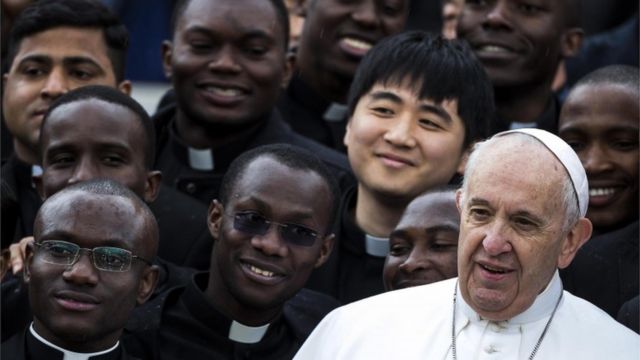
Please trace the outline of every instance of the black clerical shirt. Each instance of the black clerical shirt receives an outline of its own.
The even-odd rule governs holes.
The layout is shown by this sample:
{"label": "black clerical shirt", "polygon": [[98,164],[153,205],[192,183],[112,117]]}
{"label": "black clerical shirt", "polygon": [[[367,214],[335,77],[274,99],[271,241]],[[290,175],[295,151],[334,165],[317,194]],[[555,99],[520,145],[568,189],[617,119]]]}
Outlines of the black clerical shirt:
{"label": "black clerical shirt", "polygon": [[272,321],[260,341],[250,344],[235,341],[228,338],[232,321],[215,308],[207,299],[204,293],[208,280],[208,273],[198,273],[187,286],[174,288],[161,297],[135,310],[125,330],[123,341],[129,352],[145,359],[247,359],[280,360],[291,359],[311,332],[323,317],[338,305],[334,299],[312,291],[303,289],[293,298],[286,302],[280,315]]}

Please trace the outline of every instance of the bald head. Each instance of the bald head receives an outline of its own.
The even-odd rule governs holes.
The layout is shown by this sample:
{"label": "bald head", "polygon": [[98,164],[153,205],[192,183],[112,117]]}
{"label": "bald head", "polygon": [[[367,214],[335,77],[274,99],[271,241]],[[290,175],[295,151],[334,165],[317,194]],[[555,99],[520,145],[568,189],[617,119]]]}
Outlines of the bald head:
{"label": "bald head", "polygon": [[96,214],[95,219],[86,226],[96,229],[108,223],[114,225],[108,228],[109,239],[119,239],[126,242],[132,252],[139,253],[143,258],[151,260],[156,256],[158,245],[158,232],[157,223],[153,214],[146,204],[133,192],[119,183],[111,180],[103,179],[97,179],[76,184],[63,189],[49,198],[38,211],[34,225],[34,236],[37,240],[41,232],[46,228],[61,226],[61,222],[73,227],[79,221],[81,213],[91,212]]}

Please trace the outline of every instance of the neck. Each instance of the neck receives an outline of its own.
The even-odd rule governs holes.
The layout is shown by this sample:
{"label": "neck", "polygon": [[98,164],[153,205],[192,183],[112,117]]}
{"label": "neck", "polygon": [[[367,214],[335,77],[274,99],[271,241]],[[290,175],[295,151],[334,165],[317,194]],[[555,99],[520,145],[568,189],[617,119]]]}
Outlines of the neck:
{"label": "neck", "polygon": [[358,190],[355,213],[355,223],[366,233],[378,237],[388,237],[399,221],[405,208],[409,201],[399,201],[396,199],[392,201],[382,198],[371,193],[359,185]]}
{"label": "neck", "polygon": [[188,146],[198,149],[213,148],[234,142],[252,132],[264,122],[259,120],[238,125],[212,124],[204,124],[194,121],[178,109],[176,116],[176,129],[179,136]]}
{"label": "neck", "polygon": [[214,307],[230,319],[234,320],[248,326],[261,326],[271,322],[281,313],[283,304],[279,304],[271,308],[263,308],[243,303],[237,300],[227,287],[222,279],[222,275],[217,270],[217,265],[214,258],[212,260],[208,284],[205,292],[205,296]]}
{"label": "neck", "polygon": [[122,329],[112,333],[108,334],[97,340],[89,340],[85,337],[83,337],[84,334],[73,335],[74,340],[68,340],[54,334],[45,327],[34,317],[33,329],[36,334],[47,342],[65,350],[80,353],[93,353],[105,351],[117,345]]}
{"label": "neck", "polygon": [[305,59],[309,54],[301,48],[298,55],[299,63],[298,69],[300,76],[309,87],[328,101],[346,104],[348,92],[350,86],[353,79],[353,74],[347,76],[343,74],[339,74],[326,69],[322,71],[317,71],[316,68],[315,60],[309,60]]}
{"label": "neck", "polygon": [[18,159],[26,163],[31,165],[35,165],[39,164],[38,157],[36,153],[26,145],[14,138],[13,143],[14,147],[14,151]]}
{"label": "neck", "polygon": [[534,121],[543,113],[553,94],[549,84],[545,83],[534,87],[518,88],[511,87],[507,88],[495,88],[495,93],[496,111],[499,119],[503,119],[508,121],[529,122]]}

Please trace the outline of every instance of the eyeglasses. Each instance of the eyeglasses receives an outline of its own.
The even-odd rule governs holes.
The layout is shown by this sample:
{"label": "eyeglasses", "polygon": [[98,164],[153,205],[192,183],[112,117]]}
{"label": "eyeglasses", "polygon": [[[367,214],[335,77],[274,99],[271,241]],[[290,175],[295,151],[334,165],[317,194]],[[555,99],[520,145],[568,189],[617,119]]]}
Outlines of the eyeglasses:
{"label": "eyeglasses", "polygon": [[144,262],[149,265],[153,265],[151,262],[141,257],[134,255],[128,250],[116,247],[96,247],[92,249],[82,248],[74,243],[58,240],[48,240],[33,244],[39,249],[40,259],[46,263],[58,265],[71,266],[77,262],[80,257],[80,252],[84,250],[90,254],[94,265],[98,270],[114,272],[125,272],[129,270],[133,259],[137,259]]}
{"label": "eyeglasses", "polygon": [[232,215],[228,215],[233,217],[234,221],[234,229],[250,235],[265,235],[268,231],[272,224],[278,226],[279,232],[283,240],[291,244],[308,247],[313,245],[318,237],[317,232],[304,226],[293,224],[284,224],[268,220],[260,214],[253,212],[238,212]]}

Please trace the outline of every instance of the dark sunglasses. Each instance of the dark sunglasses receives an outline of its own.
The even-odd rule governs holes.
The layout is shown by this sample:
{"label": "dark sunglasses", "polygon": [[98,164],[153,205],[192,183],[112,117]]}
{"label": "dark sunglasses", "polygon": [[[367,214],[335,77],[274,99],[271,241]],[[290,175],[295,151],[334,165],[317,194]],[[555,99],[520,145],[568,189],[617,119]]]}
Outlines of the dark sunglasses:
{"label": "dark sunglasses", "polygon": [[280,236],[285,241],[290,244],[309,247],[313,245],[318,237],[318,233],[307,227],[295,224],[284,224],[268,220],[263,216],[255,212],[246,211],[244,212],[238,212],[232,215],[234,221],[233,225],[234,229],[250,235],[265,235],[269,230],[272,224],[278,226]]}

